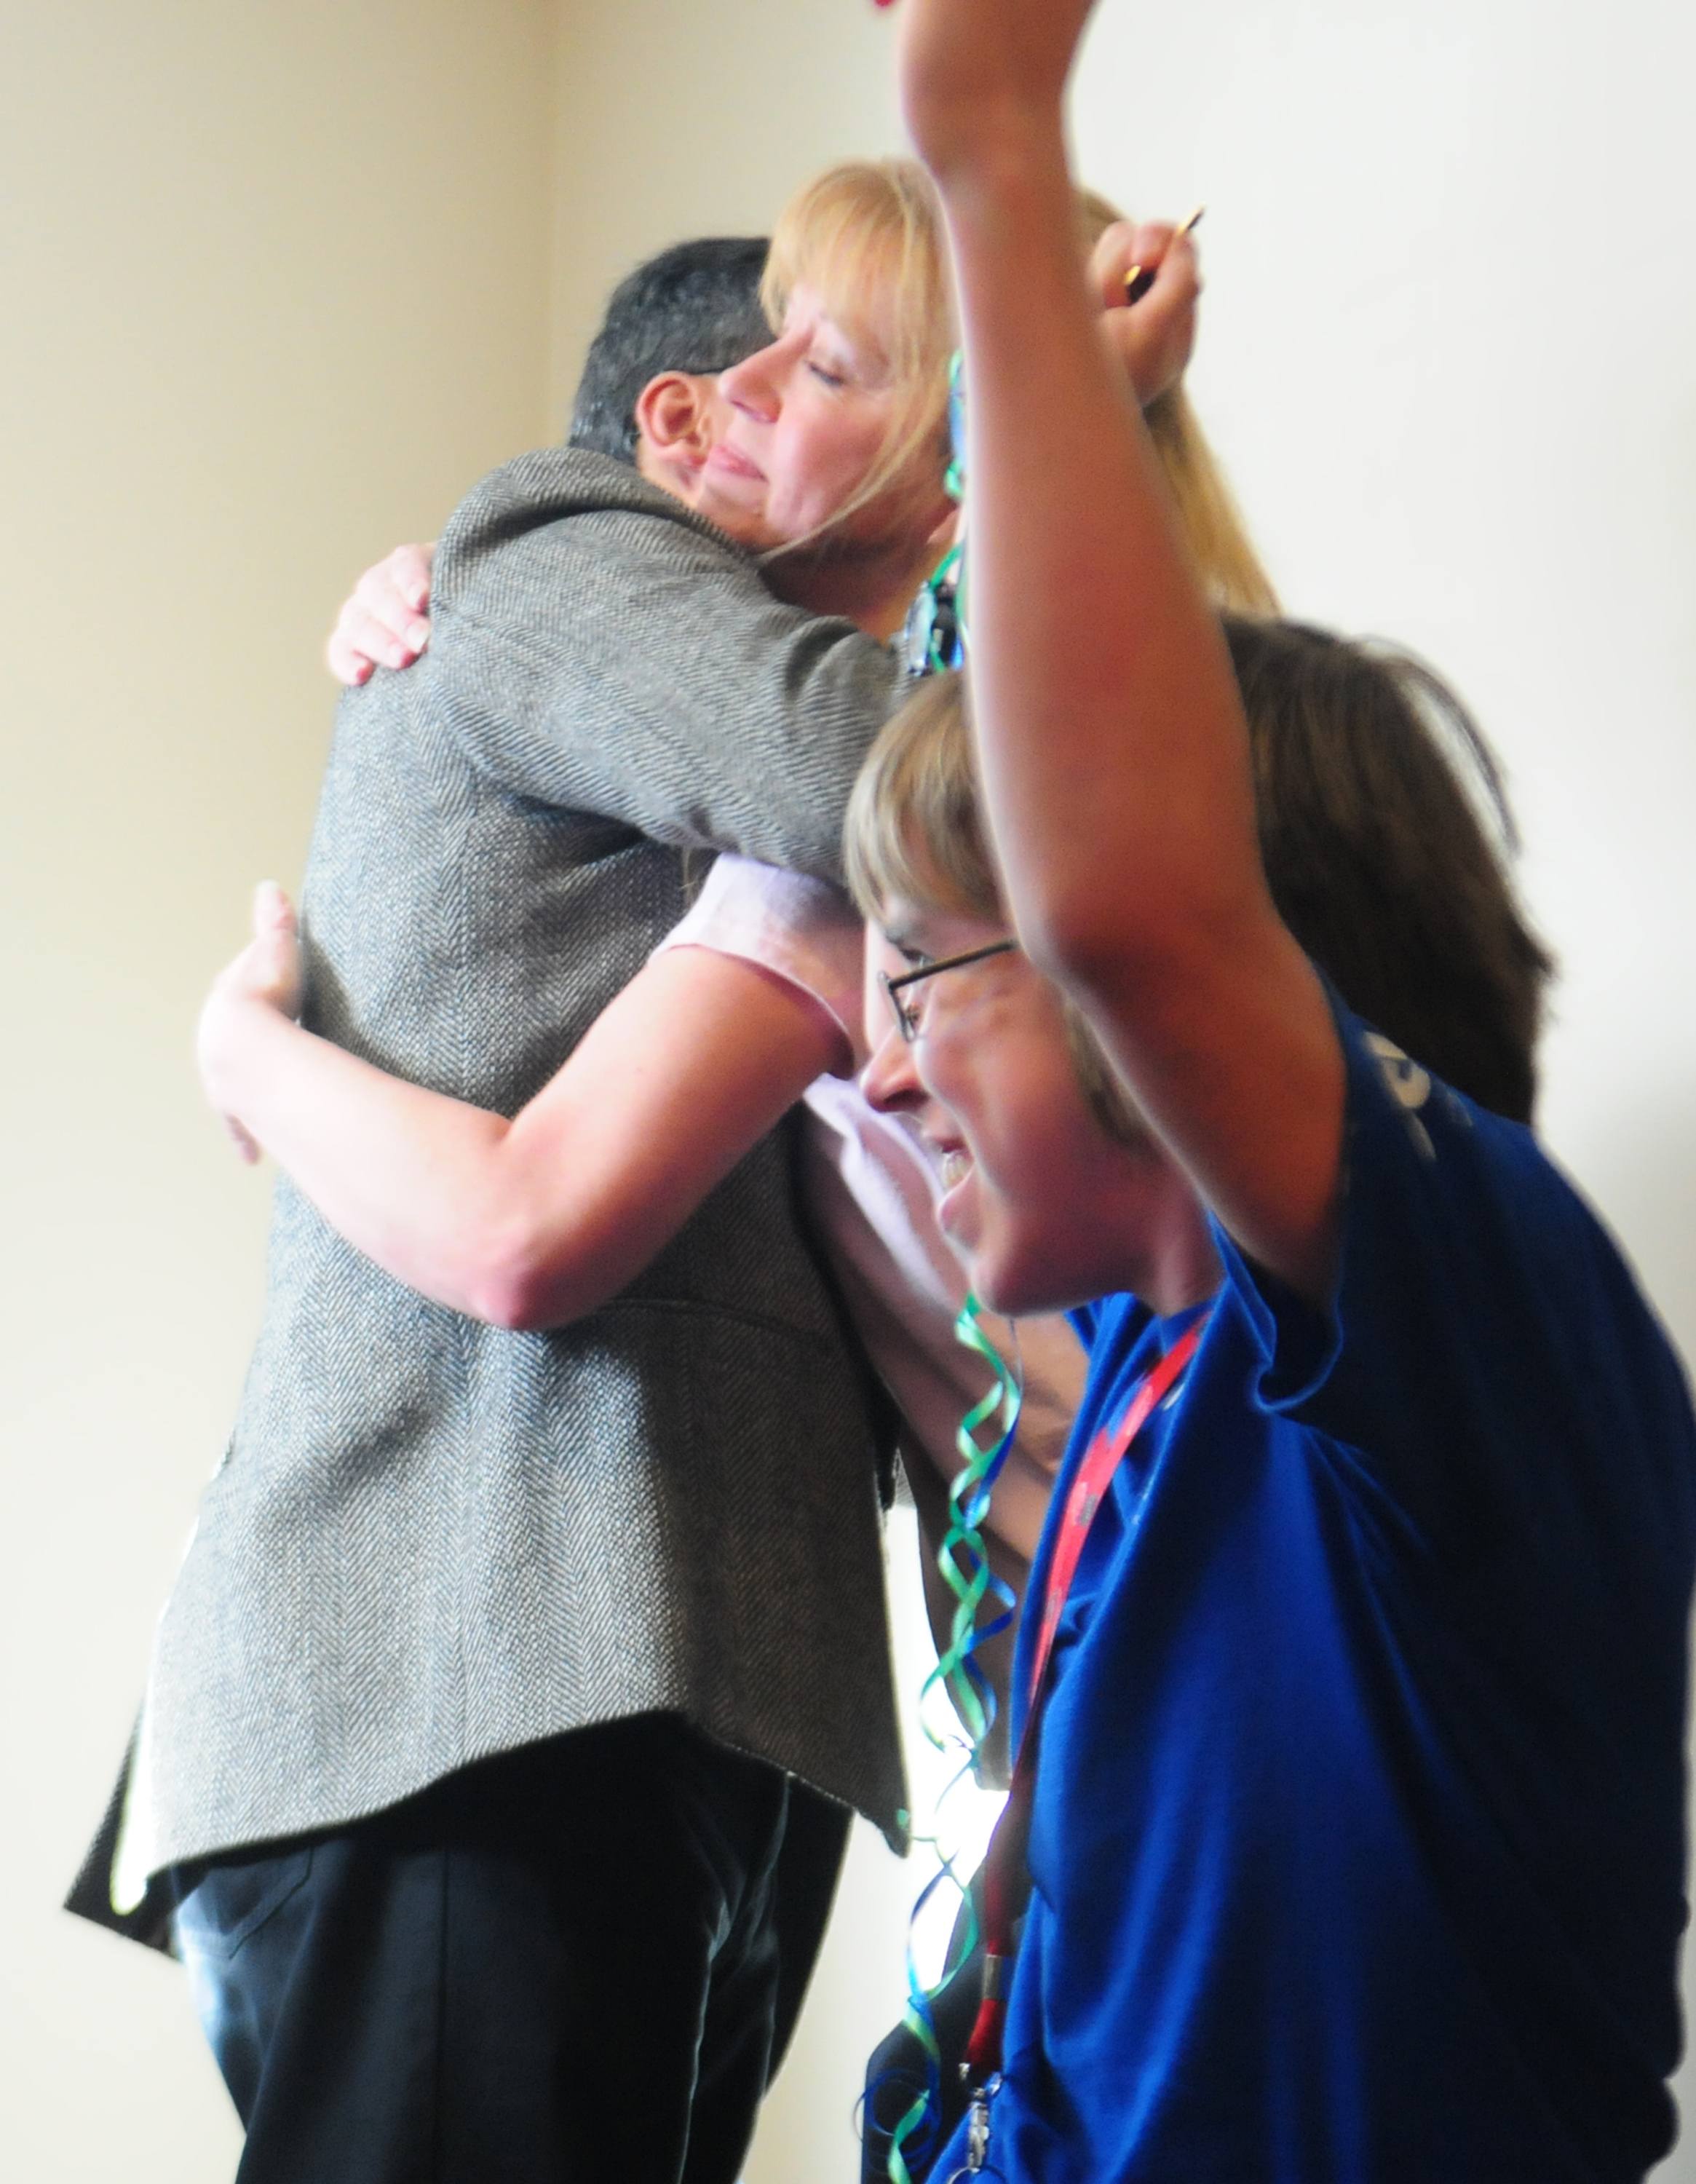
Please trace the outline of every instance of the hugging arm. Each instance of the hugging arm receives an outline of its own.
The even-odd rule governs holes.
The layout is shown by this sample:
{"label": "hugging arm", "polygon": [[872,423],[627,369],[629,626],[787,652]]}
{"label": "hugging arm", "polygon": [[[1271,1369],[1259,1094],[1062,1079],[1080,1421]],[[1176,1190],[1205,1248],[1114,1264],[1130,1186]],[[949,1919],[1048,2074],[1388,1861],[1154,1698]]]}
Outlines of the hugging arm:
{"label": "hugging arm", "polygon": [[[906,0],[901,75],[909,128],[941,190],[954,254],[967,357],[976,748],[987,810],[1019,935],[1034,961],[1081,1002],[1154,1129],[1249,1256],[1308,1296],[1321,1295],[1331,1274],[1343,1100],[1343,1059],[1321,984],[1273,907],[1259,861],[1245,724],[1223,639],[1176,532],[1137,412],[1106,354],[1077,268],[1060,96],[1090,0]],[[1167,239],[1152,290],[1138,309],[1171,308],[1195,273],[1187,241]]]}
{"label": "hugging arm", "polygon": [[414,712],[444,727],[482,777],[510,793],[623,820],[653,839],[680,846],[735,849],[767,863],[839,878],[841,819],[865,747],[895,703],[900,672],[893,654],[844,620],[815,616],[775,599],[748,555],[641,482],[552,451],[497,472],[464,504],[439,544],[434,573],[434,633],[424,656],[392,688]]}
{"label": "hugging arm", "polygon": [[256,905],[256,939],[219,978],[201,1018],[198,1058],[208,1096],[258,1146],[270,1153],[334,1228],[392,1276],[439,1303],[503,1327],[532,1329],[564,1323],[598,1307],[637,1275],[712,1190],[820,1072],[848,1064],[843,1029],[809,994],[743,961],[701,948],[676,948],[654,958],[604,1011],[549,1084],[511,1120],[391,1076],[292,1022],[297,947],[292,910],[277,889],[264,889]]}

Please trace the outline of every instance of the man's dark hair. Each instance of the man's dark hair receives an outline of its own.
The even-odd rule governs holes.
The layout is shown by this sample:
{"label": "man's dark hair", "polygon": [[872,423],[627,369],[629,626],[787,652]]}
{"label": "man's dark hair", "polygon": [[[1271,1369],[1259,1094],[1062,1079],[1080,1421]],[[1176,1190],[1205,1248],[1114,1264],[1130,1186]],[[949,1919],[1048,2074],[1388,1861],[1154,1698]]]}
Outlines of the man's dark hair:
{"label": "man's dark hair", "polygon": [[633,462],[638,438],[634,405],[644,385],[664,370],[715,375],[741,361],[771,339],[758,292],[769,245],[765,237],[705,237],[674,245],[637,266],[613,292],[600,329],[590,347],[574,403],[570,444]]}

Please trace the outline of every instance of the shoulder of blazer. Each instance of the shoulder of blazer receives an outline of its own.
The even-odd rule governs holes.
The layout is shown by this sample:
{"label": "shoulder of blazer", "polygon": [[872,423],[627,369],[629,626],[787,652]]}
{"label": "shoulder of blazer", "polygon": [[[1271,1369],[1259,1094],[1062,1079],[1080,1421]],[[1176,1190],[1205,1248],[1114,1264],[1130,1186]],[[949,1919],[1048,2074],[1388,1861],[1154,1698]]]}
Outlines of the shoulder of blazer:
{"label": "shoulder of blazer", "polygon": [[554,446],[519,456],[488,474],[463,499],[444,527],[438,544],[433,588],[439,599],[452,588],[457,571],[490,549],[562,520],[585,516],[647,517],[670,529],[674,550],[700,551],[743,567],[757,582],[758,572],[751,557],[723,532],[627,465],[595,451]]}

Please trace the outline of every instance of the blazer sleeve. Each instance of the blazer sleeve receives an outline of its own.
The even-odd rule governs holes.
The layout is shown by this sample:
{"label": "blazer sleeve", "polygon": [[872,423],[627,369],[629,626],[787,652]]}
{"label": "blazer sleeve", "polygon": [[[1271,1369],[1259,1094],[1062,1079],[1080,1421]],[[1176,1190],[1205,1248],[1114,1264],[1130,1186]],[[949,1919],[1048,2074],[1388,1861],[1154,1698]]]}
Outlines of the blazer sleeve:
{"label": "blazer sleeve", "polygon": [[867,745],[895,704],[902,680],[895,655],[844,620],[812,616],[774,599],[752,560],[719,533],[620,466],[567,451],[548,451],[497,473],[456,515],[438,555],[432,644],[409,678],[411,703],[427,707],[481,772],[514,794],[624,821],[653,838],[680,846],[727,850],[830,879],[840,878],[842,811]]}

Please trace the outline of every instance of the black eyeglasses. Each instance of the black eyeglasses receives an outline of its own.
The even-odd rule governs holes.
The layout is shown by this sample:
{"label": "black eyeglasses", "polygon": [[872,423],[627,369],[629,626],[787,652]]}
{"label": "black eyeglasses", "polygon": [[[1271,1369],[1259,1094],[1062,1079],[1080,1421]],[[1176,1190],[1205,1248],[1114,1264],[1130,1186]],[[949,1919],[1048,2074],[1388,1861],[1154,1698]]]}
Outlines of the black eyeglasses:
{"label": "black eyeglasses", "polygon": [[910,1045],[917,1037],[920,1028],[919,1015],[900,997],[903,989],[941,973],[1018,949],[1017,940],[1008,939],[926,963],[894,977],[880,972],[880,983],[889,1002],[903,1039]]}

